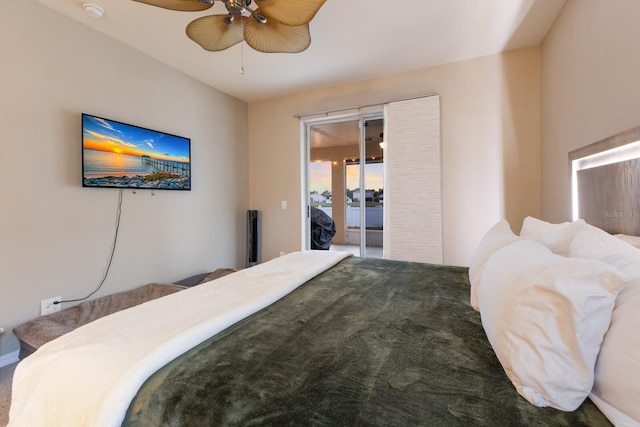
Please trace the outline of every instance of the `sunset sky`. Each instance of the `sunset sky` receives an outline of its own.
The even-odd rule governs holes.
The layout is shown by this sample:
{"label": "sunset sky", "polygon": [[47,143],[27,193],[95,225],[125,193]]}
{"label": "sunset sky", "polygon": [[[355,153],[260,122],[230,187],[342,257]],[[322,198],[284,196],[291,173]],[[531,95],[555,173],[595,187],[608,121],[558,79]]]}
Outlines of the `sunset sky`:
{"label": "sunset sky", "polygon": [[[317,191],[319,194],[326,190],[331,191],[331,162],[312,162],[310,165],[310,192]],[[370,189],[377,190],[383,187],[383,163],[374,163],[365,165],[366,180],[365,185],[366,189]],[[359,187],[359,168],[354,165],[347,168],[347,188],[353,190]]]}
{"label": "sunset sky", "polygon": [[166,134],[113,121],[87,115],[83,115],[83,148],[130,155],[136,156],[147,155],[153,158],[185,162],[189,162],[190,144],[189,139]]}

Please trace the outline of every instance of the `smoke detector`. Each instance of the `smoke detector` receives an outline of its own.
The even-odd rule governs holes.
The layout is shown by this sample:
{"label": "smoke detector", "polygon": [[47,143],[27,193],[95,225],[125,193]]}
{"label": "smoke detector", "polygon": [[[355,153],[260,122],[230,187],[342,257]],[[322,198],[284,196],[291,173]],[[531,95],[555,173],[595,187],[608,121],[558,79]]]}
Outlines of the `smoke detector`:
{"label": "smoke detector", "polygon": [[83,3],[82,6],[84,10],[87,15],[93,18],[101,18],[104,14],[104,9],[99,6],[95,4],[91,3]]}

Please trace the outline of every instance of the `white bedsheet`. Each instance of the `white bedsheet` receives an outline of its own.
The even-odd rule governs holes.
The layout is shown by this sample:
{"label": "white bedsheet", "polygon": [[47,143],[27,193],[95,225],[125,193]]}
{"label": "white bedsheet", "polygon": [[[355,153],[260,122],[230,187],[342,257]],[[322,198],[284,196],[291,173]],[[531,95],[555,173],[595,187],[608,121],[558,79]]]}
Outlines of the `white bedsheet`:
{"label": "white bedsheet", "polygon": [[624,413],[600,398],[592,392],[589,397],[592,401],[614,426],[619,427],[638,427],[640,424]]}
{"label": "white bedsheet", "polygon": [[10,411],[9,427],[66,426],[118,426],[122,423],[130,402],[146,379],[165,364],[196,345],[237,322],[277,301],[313,277],[350,255],[346,253],[331,251],[306,251],[293,253],[207,283],[106,316],[46,344],[18,365],[14,373],[12,404]]}

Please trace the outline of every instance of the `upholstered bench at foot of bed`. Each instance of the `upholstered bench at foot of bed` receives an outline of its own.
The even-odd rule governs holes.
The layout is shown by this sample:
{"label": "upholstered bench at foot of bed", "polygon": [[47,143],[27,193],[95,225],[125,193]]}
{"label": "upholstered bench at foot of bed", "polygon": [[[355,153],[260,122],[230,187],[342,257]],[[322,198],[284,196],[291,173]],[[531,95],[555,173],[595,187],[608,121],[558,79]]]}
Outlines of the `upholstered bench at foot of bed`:
{"label": "upholstered bench at foot of bed", "polygon": [[13,330],[20,343],[19,359],[23,359],[35,351],[44,344],[85,324],[97,319],[124,309],[203,283],[219,278],[236,271],[232,268],[220,268],[214,271],[192,276],[172,284],[150,284],[127,291],[117,293],[81,303],[58,312],[36,318],[17,326]]}
{"label": "upholstered bench at foot of bed", "polygon": [[185,286],[170,284],[149,284],[134,289],[98,298],[94,300],[86,301],[58,312],[36,318],[17,326],[13,330],[20,343],[20,349],[19,358],[23,359],[35,351],[41,346],[46,343],[81,326],[99,318],[142,303],[151,300],[185,289]]}
{"label": "upholstered bench at foot of bed", "polygon": [[232,268],[219,268],[212,272],[203,273],[191,276],[182,280],[175,282],[175,284],[184,286],[189,287],[204,283],[213,280],[217,279],[237,271],[236,269]]}

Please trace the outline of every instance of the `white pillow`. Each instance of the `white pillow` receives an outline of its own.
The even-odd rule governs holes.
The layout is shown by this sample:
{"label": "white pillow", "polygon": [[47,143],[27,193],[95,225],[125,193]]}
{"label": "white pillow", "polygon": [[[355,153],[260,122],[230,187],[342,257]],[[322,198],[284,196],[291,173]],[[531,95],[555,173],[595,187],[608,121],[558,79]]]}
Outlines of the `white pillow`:
{"label": "white pillow", "polygon": [[604,334],[609,326],[615,299],[623,280],[623,274],[613,267],[597,260],[566,258],[553,253],[538,242],[522,239],[500,249],[489,258],[482,276],[479,292],[479,301],[482,323],[488,338],[505,371],[520,395],[536,406],[548,406],[567,411],[574,411],[590,393],[594,378],[594,367]]}
{"label": "white pillow", "polygon": [[626,242],[627,243],[635,247],[640,249],[640,236],[636,236],[621,234],[616,234],[615,237]]}
{"label": "white pillow", "polygon": [[486,263],[490,256],[495,252],[506,245],[515,241],[518,237],[513,233],[507,220],[503,219],[497,223],[487,231],[481,240],[474,253],[470,262],[469,271],[469,277],[471,286],[470,297],[470,305],[477,311],[479,311],[478,302],[478,291],[483,270]]}
{"label": "white pillow", "polygon": [[577,231],[586,223],[581,219],[571,222],[567,222],[556,224],[551,223],[529,216],[524,219],[520,234],[520,236],[535,240],[547,247],[553,252],[561,255],[566,256],[570,245]]}
{"label": "white pillow", "polygon": [[554,224],[529,216],[522,221],[522,228],[519,235],[536,241],[541,243],[555,253],[566,256],[572,240],[576,233],[585,223],[583,219],[578,219],[572,222],[565,222],[558,224]]}
{"label": "white pillow", "polygon": [[[592,399],[596,404],[611,420],[615,425],[627,425],[624,416],[634,419],[636,423],[640,425],[640,298],[640,277],[626,283],[618,296],[615,308],[613,312],[611,325],[605,336],[596,365],[594,387],[592,393],[599,399]],[[618,411],[612,411],[605,407],[606,403]],[[622,412],[623,416],[613,415],[618,412]]]}
{"label": "white pillow", "polygon": [[619,294],[613,311],[611,324],[605,336],[596,365],[594,387],[592,393],[594,397],[593,401],[615,425],[629,425],[628,417],[640,424],[640,330],[640,250],[596,227],[586,225],[576,235],[570,247],[569,253],[571,256],[601,260],[615,267],[625,274],[628,278]]}
{"label": "white pillow", "polygon": [[598,259],[606,262],[619,269],[629,276],[640,276],[640,249],[634,247],[622,240],[598,228],[585,223],[576,233],[569,247],[568,256],[575,257],[593,259]]}

